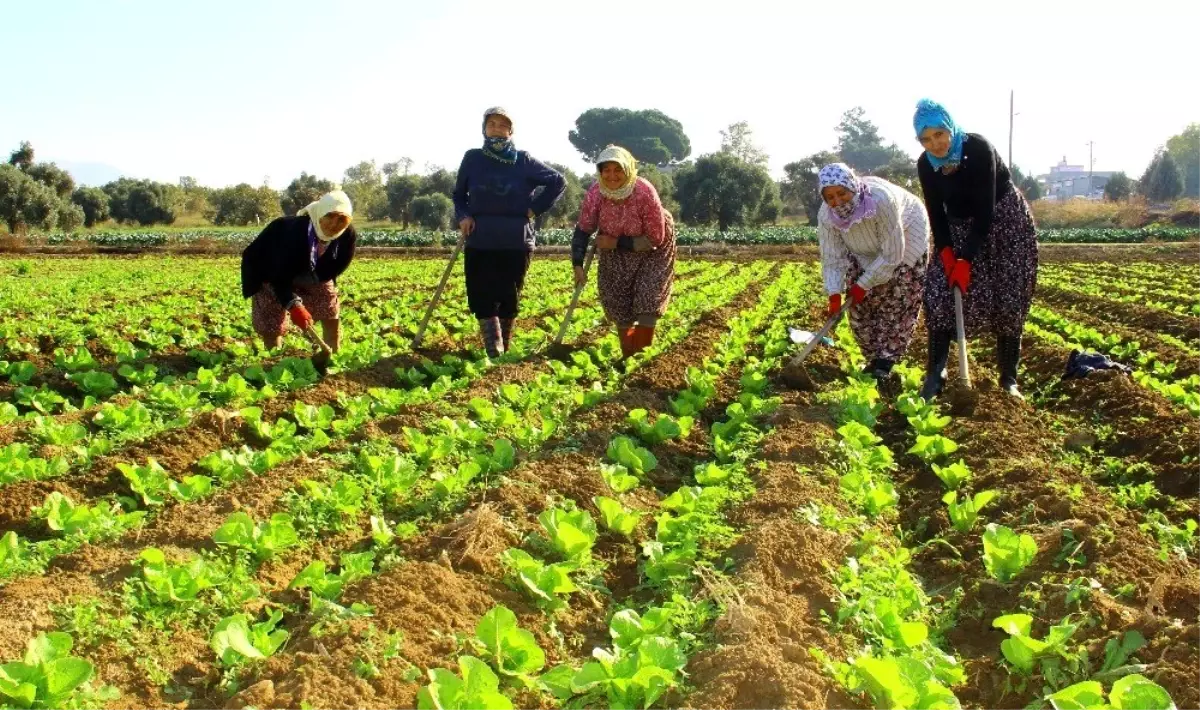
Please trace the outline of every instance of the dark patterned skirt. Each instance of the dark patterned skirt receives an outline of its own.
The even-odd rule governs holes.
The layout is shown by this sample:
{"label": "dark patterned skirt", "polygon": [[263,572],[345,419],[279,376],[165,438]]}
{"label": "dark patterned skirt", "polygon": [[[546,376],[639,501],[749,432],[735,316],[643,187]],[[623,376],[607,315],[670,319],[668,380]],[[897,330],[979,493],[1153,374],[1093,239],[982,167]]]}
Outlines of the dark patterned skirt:
{"label": "dark patterned skirt", "polygon": [[662,316],[668,307],[673,286],[676,249],[674,221],[667,212],[665,240],[657,249],[641,252],[610,250],[598,251],[598,282],[599,299],[608,319],[618,325],[629,325],[642,315]]}
{"label": "dark patterned skirt", "polygon": [[[1038,246],[1035,223],[1027,202],[1017,190],[1012,189],[996,204],[991,228],[981,249],[971,264],[971,280],[963,299],[965,328],[968,336],[988,332],[1008,336],[1020,335],[1029,312],[1035,289],[1038,267]],[[954,331],[956,327],[953,297],[940,261],[935,258],[934,265],[926,271],[924,301],[926,324],[931,330]],[[972,223],[969,219],[951,222],[952,241],[956,249],[965,244]]]}
{"label": "dark patterned skirt", "polygon": [[[287,326],[287,314],[284,308],[278,301],[270,284],[265,283],[252,297],[252,321],[254,329],[262,337],[282,336]],[[292,287],[295,294],[301,298],[302,303],[315,321],[335,320],[339,318],[340,306],[338,291],[333,281],[319,283],[309,283],[295,282]]]}
{"label": "dark patterned skirt", "polygon": [[[922,261],[913,266],[899,265],[889,281],[871,289],[861,303],[851,307],[849,317],[851,329],[863,354],[869,362],[875,359],[885,359],[896,363],[903,358],[912,339],[921,306],[926,272],[926,262]],[[847,283],[855,284],[864,272],[855,255],[851,254]]]}

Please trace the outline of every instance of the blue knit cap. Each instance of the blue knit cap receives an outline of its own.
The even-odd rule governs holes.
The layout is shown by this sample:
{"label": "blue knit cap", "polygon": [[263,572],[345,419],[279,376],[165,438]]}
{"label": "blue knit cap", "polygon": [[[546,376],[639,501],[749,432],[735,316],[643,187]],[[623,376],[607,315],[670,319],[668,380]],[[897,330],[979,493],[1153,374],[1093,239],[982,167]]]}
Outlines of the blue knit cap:
{"label": "blue knit cap", "polygon": [[939,103],[931,99],[925,98],[918,101],[913,121],[914,128],[918,141],[926,128],[939,128],[947,130],[951,135],[951,140],[949,152],[944,158],[938,158],[926,150],[925,156],[936,170],[948,165],[956,165],[961,162],[964,142],[966,135],[956,124],[946,109]]}

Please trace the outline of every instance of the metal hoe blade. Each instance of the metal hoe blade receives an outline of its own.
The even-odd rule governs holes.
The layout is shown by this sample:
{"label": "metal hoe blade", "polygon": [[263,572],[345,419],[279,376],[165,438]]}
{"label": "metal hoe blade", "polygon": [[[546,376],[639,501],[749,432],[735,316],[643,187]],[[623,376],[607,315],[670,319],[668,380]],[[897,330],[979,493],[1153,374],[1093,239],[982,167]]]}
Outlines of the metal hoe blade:
{"label": "metal hoe blade", "polygon": [[322,375],[326,374],[332,357],[332,350],[312,328],[311,325],[302,331],[314,345],[318,347],[318,351],[312,355],[312,361],[315,369]]}
{"label": "metal hoe blade", "polygon": [[803,364],[804,361],[821,341],[832,329],[841,317],[850,307],[850,302],[848,298],[835,314],[829,318],[821,328],[816,332],[798,355],[792,359],[784,369],[782,375],[784,381],[794,388],[802,390],[810,390],[815,389],[815,384]]}

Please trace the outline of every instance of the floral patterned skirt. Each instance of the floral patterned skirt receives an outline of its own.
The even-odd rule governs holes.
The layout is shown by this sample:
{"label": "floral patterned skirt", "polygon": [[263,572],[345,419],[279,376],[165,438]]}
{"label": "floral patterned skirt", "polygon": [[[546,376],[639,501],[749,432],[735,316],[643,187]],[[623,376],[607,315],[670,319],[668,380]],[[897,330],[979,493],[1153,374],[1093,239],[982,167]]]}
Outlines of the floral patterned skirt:
{"label": "floral patterned skirt", "polygon": [[[252,320],[254,329],[261,337],[279,337],[285,332],[287,325],[287,314],[284,308],[278,301],[270,284],[265,283],[252,297]],[[335,320],[339,318],[340,310],[340,303],[337,289],[333,281],[319,283],[293,283],[292,288],[295,294],[301,298],[302,303],[315,321]]]}
{"label": "floral patterned skirt", "polygon": [[667,212],[666,239],[657,249],[642,252],[607,250],[598,252],[598,288],[600,301],[608,319],[618,325],[632,324],[639,315],[662,316],[669,304],[673,286],[676,249],[674,220]]}
{"label": "floral patterned skirt", "polygon": [[[904,357],[913,336],[921,305],[925,279],[926,262],[922,261],[912,266],[901,264],[888,282],[872,288],[861,303],[850,308],[850,325],[859,346],[867,360],[882,359],[898,362]],[[855,283],[863,275],[863,269],[852,253],[847,283]]]}
{"label": "floral patterned skirt", "polygon": [[[963,298],[964,324],[967,336],[990,331],[998,335],[1015,336],[1020,335],[1029,312],[1035,289],[1038,267],[1038,245],[1034,220],[1026,199],[1013,188],[996,204],[991,228],[981,249],[971,264],[971,281]],[[945,274],[938,263],[938,267],[929,269],[926,275],[924,303],[927,328],[951,332],[956,329],[954,302]],[[971,220],[951,221],[952,242],[956,248],[962,247],[970,232]]]}

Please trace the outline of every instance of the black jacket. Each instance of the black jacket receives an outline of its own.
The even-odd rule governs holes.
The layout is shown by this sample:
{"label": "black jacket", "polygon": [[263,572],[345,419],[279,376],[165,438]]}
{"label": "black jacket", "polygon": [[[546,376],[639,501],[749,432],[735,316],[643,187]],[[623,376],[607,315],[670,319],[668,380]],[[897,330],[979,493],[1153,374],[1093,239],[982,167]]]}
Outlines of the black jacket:
{"label": "black jacket", "polygon": [[259,291],[264,283],[269,283],[279,303],[286,307],[294,297],[292,286],[297,279],[312,279],[318,282],[334,280],[343,273],[353,259],[356,241],[356,233],[353,226],[349,226],[341,236],[329,243],[324,253],[316,262],[316,269],[312,267],[308,231],[311,220],[308,216],[277,217],[242,251],[241,273],[243,297],[249,298]]}
{"label": "black jacket", "polygon": [[970,260],[977,255],[990,233],[995,205],[1013,188],[1010,171],[994,147],[979,134],[968,133],[963,145],[962,162],[956,171],[948,175],[932,167],[924,153],[918,159],[918,174],[931,224],[935,251],[952,245],[950,220],[971,220],[971,229],[959,257]]}

